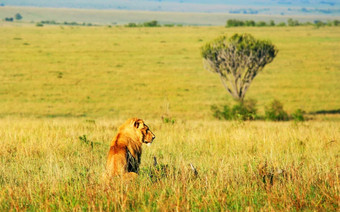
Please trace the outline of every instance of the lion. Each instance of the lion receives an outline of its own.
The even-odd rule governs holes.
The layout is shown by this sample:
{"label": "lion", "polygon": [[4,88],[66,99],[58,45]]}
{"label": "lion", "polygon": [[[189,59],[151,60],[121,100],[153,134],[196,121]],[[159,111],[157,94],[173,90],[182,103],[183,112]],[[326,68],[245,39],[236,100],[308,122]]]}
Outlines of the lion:
{"label": "lion", "polygon": [[111,143],[107,158],[106,167],[106,177],[118,176],[122,176],[125,178],[135,178],[138,174],[139,168],[141,161],[142,147],[142,143],[151,144],[155,138],[155,135],[150,131],[149,127],[145,124],[143,120],[136,118],[131,118],[126,121],[123,125],[119,127],[117,135],[113,139]]}

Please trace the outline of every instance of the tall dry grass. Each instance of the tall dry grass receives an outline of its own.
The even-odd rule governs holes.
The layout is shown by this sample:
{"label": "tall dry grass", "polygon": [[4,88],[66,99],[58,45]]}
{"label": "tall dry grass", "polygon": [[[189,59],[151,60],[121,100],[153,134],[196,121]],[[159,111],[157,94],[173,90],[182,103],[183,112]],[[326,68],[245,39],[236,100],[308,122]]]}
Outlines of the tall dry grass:
{"label": "tall dry grass", "polygon": [[[110,184],[100,182],[110,141],[123,121],[119,120],[51,119],[0,119],[0,211],[9,210],[118,210],[159,210],[163,211],[210,210],[325,210],[334,211],[339,210],[339,179],[340,125],[336,122],[325,122],[309,121],[304,123],[284,122],[286,123],[260,122],[178,121],[174,124],[169,124],[156,120],[146,120],[157,137],[152,147],[144,147],[140,176],[135,182],[125,182],[115,178]],[[156,156],[160,165],[168,165],[166,173],[150,178],[149,173],[154,172],[152,156]],[[200,174],[196,177],[190,169],[189,163],[194,164]]]}

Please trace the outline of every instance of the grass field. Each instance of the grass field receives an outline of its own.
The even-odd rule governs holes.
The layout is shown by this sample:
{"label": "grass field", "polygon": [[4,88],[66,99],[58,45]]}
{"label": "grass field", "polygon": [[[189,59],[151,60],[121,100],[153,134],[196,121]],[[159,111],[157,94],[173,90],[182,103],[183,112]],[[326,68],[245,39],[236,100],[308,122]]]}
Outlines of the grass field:
{"label": "grass field", "polygon": [[[17,210],[43,211],[48,210],[116,210],[120,211],[131,210],[149,211],[228,210],[318,210],[339,211],[340,193],[339,175],[340,129],[339,114],[327,114],[340,108],[340,62],[338,58],[340,46],[340,27],[276,27],[254,28],[192,27],[154,28],[35,26],[26,24],[22,26],[5,24],[0,27],[0,162],[0,211]],[[231,35],[236,32],[248,32],[258,38],[269,39],[279,48],[279,55],[255,79],[246,96],[258,100],[259,113],[263,113],[263,108],[275,98],[283,102],[286,110],[292,112],[299,108],[309,113],[323,111],[327,115],[310,116],[310,120],[301,123],[260,121],[246,122],[226,122],[214,120],[209,107],[213,104],[223,104],[232,101],[223,88],[217,76],[203,69],[200,46],[222,34]],[[140,178],[135,182],[125,183],[117,179],[109,185],[103,184],[101,178],[110,141],[123,121],[130,117],[142,117],[157,137],[153,146],[144,148]],[[147,173],[152,169],[152,156],[158,157],[159,163],[168,165],[168,176],[152,181]],[[160,117],[167,115],[175,119],[175,123],[164,123]],[[197,168],[199,176],[195,177],[188,166],[192,162]]]}
{"label": "grass field", "polygon": [[[117,179],[108,185],[101,182],[102,175],[109,143],[121,121],[101,120],[94,122],[76,119],[2,119],[0,123],[0,187],[0,210],[28,210],[32,211],[59,210],[136,210],[144,211],[155,210],[167,211],[206,210],[266,210],[322,210],[335,211],[339,209],[339,154],[340,150],[339,141],[340,133],[339,124],[312,121],[299,124],[289,122],[283,123],[259,122],[210,122],[190,121],[173,124],[165,124],[159,121],[150,121],[150,125],[157,137],[152,147],[145,147],[142,159],[142,173],[136,182],[124,183]],[[151,167],[153,155],[157,157],[159,163],[170,165],[168,178],[161,178],[157,181],[151,181],[146,171]],[[189,163],[194,163],[199,173],[199,177],[194,177],[189,168]],[[84,135],[89,141],[88,145],[78,138]],[[93,141],[93,149],[89,143]]]}
{"label": "grass field", "polygon": [[105,117],[126,119],[131,116],[150,118],[159,118],[166,113],[176,118],[201,119],[211,119],[210,105],[221,104],[231,99],[221,85],[218,76],[204,70],[200,53],[200,46],[222,34],[231,35],[236,32],[248,32],[261,39],[269,39],[279,48],[279,55],[254,80],[246,96],[257,100],[260,111],[275,98],[283,102],[286,109],[290,112],[300,108],[308,112],[339,109],[340,95],[339,73],[340,62],[338,58],[340,46],[340,27],[327,27],[319,29],[311,27],[235,28],[211,27],[157,28],[93,27],[37,27],[33,26],[23,27],[9,27],[1,27],[1,53],[0,116],[15,115],[39,117]]}

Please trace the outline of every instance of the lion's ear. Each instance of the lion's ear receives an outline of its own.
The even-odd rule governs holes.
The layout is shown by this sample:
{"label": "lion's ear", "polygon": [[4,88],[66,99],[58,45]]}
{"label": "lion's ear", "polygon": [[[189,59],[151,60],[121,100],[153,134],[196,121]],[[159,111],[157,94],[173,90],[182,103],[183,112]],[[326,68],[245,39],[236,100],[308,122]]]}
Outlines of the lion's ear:
{"label": "lion's ear", "polygon": [[143,125],[143,121],[139,119],[134,122],[134,127],[136,128],[140,128],[141,127],[142,129]]}

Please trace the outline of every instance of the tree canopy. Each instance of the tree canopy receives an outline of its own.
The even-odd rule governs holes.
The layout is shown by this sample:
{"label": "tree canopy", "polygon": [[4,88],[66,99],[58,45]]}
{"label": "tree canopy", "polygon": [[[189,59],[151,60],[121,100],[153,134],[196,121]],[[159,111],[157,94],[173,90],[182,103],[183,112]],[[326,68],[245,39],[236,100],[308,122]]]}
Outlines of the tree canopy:
{"label": "tree canopy", "polygon": [[226,90],[231,94],[234,99],[241,101],[244,99],[246,92],[255,76],[263,69],[265,65],[272,62],[278,52],[277,48],[269,41],[256,39],[251,35],[246,33],[244,34],[235,34],[228,39],[226,36],[222,36],[202,47],[201,51],[204,62],[205,68],[210,71],[219,75]]}

